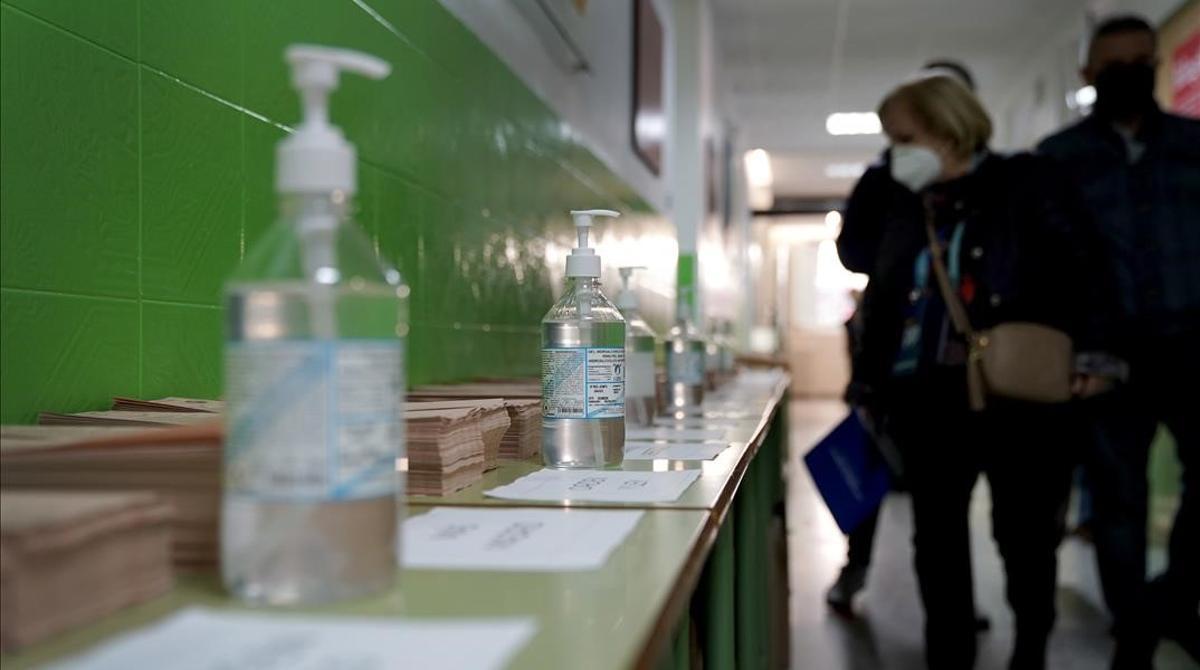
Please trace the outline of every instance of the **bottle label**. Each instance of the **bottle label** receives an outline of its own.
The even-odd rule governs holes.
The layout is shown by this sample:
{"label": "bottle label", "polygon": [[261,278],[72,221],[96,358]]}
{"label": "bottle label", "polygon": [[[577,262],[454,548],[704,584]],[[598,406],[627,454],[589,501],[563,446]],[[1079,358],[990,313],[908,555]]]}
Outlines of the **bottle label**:
{"label": "bottle label", "polygon": [[396,460],[404,448],[403,393],[403,352],[401,340],[344,340],[336,341],[260,341],[228,343],[225,355],[228,410],[225,458],[225,489],[238,495],[266,500],[311,501],[349,500],[392,495],[402,489],[403,479],[396,474]]}
{"label": "bottle label", "polygon": [[669,351],[667,365],[668,381],[673,384],[678,383],[686,385],[695,385],[702,384],[704,380],[704,352],[687,350],[682,352]]}
{"label": "bottle label", "polygon": [[627,351],[627,382],[626,395],[633,398],[652,397],[656,396],[655,381],[655,364],[653,351]]}
{"label": "bottle label", "polygon": [[575,418],[590,419],[623,418],[625,414],[625,351],[623,347],[581,347],[577,348],[543,348],[542,353],[542,379],[543,417],[552,419]]}

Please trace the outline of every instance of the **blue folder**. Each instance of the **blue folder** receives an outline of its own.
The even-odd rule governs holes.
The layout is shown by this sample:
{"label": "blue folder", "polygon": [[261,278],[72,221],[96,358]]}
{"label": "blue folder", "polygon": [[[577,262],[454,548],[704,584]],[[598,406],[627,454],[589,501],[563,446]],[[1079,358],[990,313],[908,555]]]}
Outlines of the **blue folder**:
{"label": "blue folder", "polygon": [[886,462],[872,442],[872,437],[852,410],[847,417],[805,455],[804,461],[820,493],[842,531],[847,534],[878,508],[891,487],[891,475]]}

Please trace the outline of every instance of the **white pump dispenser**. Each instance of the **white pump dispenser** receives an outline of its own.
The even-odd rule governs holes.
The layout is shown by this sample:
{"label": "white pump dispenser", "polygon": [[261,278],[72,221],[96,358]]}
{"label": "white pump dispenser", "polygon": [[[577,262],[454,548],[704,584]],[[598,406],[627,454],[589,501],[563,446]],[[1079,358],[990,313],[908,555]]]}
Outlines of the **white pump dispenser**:
{"label": "white pump dispenser", "polygon": [[382,79],[390,73],[390,65],[381,59],[353,51],[310,45],[295,45],[287,49],[285,58],[292,68],[292,83],[302,97],[303,119],[293,134],[278,145],[277,153],[276,188],[279,193],[324,193],[341,191],[352,194],[357,191],[355,147],[344,138],[340,130],[329,123],[329,94],[337,88],[340,71],[353,72],[372,79]]}
{"label": "white pump dispenser", "polygon": [[573,218],[577,234],[577,245],[571,252],[566,261],[566,276],[571,277],[600,277],[601,271],[601,259],[589,245],[589,230],[594,224],[593,217],[599,216],[615,218],[620,216],[619,212],[603,209],[594,209],[590,210],[574,210],[570,212]]}
{"label": "white pump dispenser", "polygon": [[578,243],[566,260],[566,291],[542,320],[543,459],[547,466],[562,468],[587,468],[612,467],[622,463],[624,446],[626,369],[625,362],[626,324],[620,312],[601,291],[601,260],[587,241],[595,216],[612,217],[620,216],[615,210],[572,210]]}
{"label": "white pump dispenser", "polygon": [[619,271],[622,281],[622,289],[617,298],[616,304],[624,313],[628,310],[632,310],[636,311],[640,309],[639,301],[636,294],[630,290],[629,282],[632,275],[635,270],[645,270],[646,266],[621,266]]}
{"label": "white pump dispenser", "polygon": [[627,266],[618,268],[624,286],[616,301],[626,321],[626,422],[644,426],[651,426],[657,409],[657,391],[655,361],[655,354],[658,344],[658,337],[641,315],[637,295],[630,289],[629,282],[634,270],[646,269],[642,266]]}

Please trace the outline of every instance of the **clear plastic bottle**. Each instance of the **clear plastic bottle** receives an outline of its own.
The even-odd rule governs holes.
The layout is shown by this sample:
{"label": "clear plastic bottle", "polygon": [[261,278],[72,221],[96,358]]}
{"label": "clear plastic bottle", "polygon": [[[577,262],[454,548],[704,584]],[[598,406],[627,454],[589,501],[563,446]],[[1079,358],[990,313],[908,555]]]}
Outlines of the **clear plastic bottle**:
{"label": "clear plastic bottle", "polygon": [[626,321],[626,423],[643,426],[651,426],[657,410],[655,356],[658,345],[658,337],[642,317],[637,296],[629,287],[629,280],[633,271],[644,268],[640,266],[629,266],[619,268],[623,283],[622,291],[617,298],[617,305]]}
{"label": "clear plastic bottle", "polygon": [[[363,595],[389,587],[396,576],[397,497],[404,485],[395,464],[403,452],[403,337],[406,333],[407,290],[396,271],[380,264],[368,239],[351,220],[355,184],[353,148],[323,121],[308,113],[306,123],[280,145],[277,184],[281,197],[280,217],[227,285],[226,397],[228,404],[221,554],[223,580],[230,591],[242,600],[271,605],[318,603]],[[318,95],[306,97],[306,103],[324,105],[323,97],[336,85],[337,68],[358,70],[372,76],[386,75],[387,65],[359,54],[315,47],[292,47],[287,57],[297,71],[297,86],[316,87]],[[305,80],[306,67],[321,68],[316,76]]]}
{"label": "clear plastic bottle", "polygon": [[722,322],[720,345],[720,368],[723,376],[728,380],[736,376],[736,342],[734,334],[734,325],[732,320],[727,319]]}
{"label": "clear plastic bottle", "polygon": [[667,410],[674,411],[699,408],[703,402],[705,387],[705,371],[706,343],[694,325],[691,313],[690,287],[679,287],[675,324],[670,330],[664,344],[666,356],[667,380]]}
{"label": "clear plastic bottle", "polygon": [[572,211],[580,241],[567,260],[567,288],[561,299],[551,308],[542,321],[543,460],[547,466],[559,468],[592,468],[615,467],[623,462],[625,431],[625,348],[626,324],[619,311],[602,293],[600,281],[600,259],[588,245],[587,239],[593,216],[618,216],[616,212],[605,210]]}
{"label": "clear plastic bottle", "polygon": [[708,391],[716,390],[722,381],[720,367],[720,338],[716,321],[714,320],[709,322],[708,336],[705,340],[705,384]]}

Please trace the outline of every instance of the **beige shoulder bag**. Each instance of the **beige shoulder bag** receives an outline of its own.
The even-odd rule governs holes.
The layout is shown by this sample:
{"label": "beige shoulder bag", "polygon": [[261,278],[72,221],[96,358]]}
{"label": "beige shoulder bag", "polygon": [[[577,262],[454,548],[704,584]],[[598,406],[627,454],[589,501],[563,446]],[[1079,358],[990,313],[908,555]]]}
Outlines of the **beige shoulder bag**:
{"label": "beige shoulder bag", "polygon": [[926,205],[926,227],[933,269],[953,327],[968,343],[967,375],[970,407],[975,410],[984,410],[987,395],[1040,403],[1060,403],[1070,399],[1073,347],[1070,337],[1060,330],[1040,324],[1025,322],[1005,322],[987,330],[977,331],[972,328],[965,307],[950,282],[943,258],[943,248],[934,228],[932,208]]}

